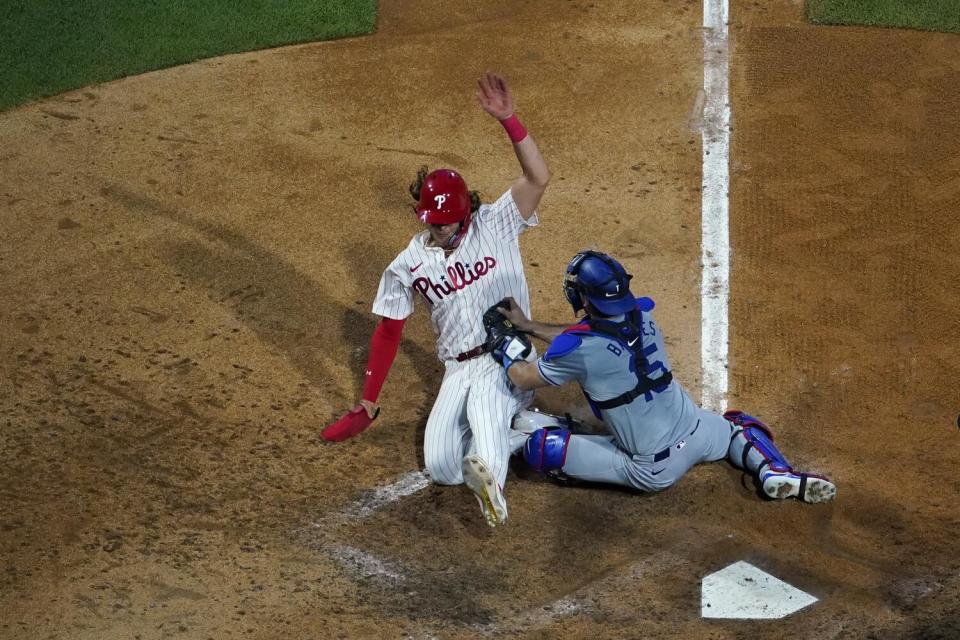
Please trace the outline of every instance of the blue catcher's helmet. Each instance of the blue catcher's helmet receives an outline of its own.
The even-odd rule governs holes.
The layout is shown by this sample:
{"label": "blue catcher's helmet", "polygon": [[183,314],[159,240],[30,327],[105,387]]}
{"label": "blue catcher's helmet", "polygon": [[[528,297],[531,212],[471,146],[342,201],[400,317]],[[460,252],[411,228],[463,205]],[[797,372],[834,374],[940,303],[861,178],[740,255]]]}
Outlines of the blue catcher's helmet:
{"label": "blue catcher's helmet", "polygon": [[629,282],[632,277],[621,264],[606,254],[595,251],[584,251],[579,253],[569,262],[564,279],[564,293],[567,300],[571,305],[575,314],[584,308],[581,298],[582,293],[600,313],[609,316],[627,313],[634,309],[637,301],[629,289]]}

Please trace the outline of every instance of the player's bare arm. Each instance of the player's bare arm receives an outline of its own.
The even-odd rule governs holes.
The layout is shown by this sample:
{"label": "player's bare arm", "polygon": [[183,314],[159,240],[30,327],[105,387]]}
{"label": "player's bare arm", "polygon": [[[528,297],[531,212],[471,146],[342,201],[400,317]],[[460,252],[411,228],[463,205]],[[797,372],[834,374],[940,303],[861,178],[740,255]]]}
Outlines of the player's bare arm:
{"label": "player's bare arm", "polygon": [[512,194],[521,215],[524,219],[529,219],[535,212],[550,179],[550,174],[545,161],[532,137],[528,135],[521,142],[515,143],[514,148],[524,174],[515,181],[511,188]]}
{"label": "player's bare arm", "polygon": [[503,305],[497,307],[498,311],[522,332],[529,334],[545,342],[549,342],[559,335],[565,329],[565,325],[557,324],[550,324],[536,321],[529,318],[525,315],[520,307],[513,298],[509,297],[503,301]]}
{"label": "player's bare arm", "polygon": [[363,407],[367,415],[371,420],[375,418],[380,411],[379,404],[366,399],[360,399],[358,404]]}
{"label": "player's bare arm", "polygon": [[503,124],[513,144],[515,152],[522,169],[522,176],[511,186],[511,193],[521,215],[525,219],[529,219],[535,212],[550,179],[550,172],[538,147],[515,115],[512,95],[504,79],[496,73],[488,72],[478,80],[477,99],[483,109]]}
{"label": "player's bare arm", "polygon": [[518,329],[543,341],[548,343],[561,334],[566,327],[565,325],[544,323],[532,320],[528,320],[522,324],[515,323]]}
{"label": "player's bare arm", "polygon": [[521,361],[517,361],[506,370],[507,376],[514,385],[518,388],[525,391],[549,386],[549,383],[541,376],[536,362]]}

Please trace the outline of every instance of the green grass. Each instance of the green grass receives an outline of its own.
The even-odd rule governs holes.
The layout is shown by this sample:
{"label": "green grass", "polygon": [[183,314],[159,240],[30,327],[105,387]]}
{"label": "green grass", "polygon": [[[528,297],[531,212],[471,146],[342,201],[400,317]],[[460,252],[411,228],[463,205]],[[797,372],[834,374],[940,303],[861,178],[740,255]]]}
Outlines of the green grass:
{"label": "green grass", "polygon": [[860,25],[892,27],[900,27],[935,31],[960,33],[960,0],[807,0],[806,9],[808,21],[819,24]]}
{"label": "green grass", "polygon": [[228,53],[370,33],[375,27],[376,0],[0,0],[0,110],[28,101],[95,83]]}

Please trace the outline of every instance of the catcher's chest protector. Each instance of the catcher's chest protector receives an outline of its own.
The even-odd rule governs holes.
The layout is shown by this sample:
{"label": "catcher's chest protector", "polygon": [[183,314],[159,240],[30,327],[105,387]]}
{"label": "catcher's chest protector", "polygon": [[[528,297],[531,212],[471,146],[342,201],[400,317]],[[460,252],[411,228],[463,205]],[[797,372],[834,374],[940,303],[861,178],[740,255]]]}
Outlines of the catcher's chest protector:
{"label": "catcher's chest protector", "polygon": [[565,329],[564,334],[591,335],[615,340],[634,354],[634,368],[639,382],[633,389],[611,399],[600,401],[587,397],[595,411],[605,410],[628,404],[638,397],[654,391],[660,391],[666,388],[673,380],[672,372],[666,369],[660,377],[653,379],[647,376],[651,372],[647,357],[657,349],[656,344],[652,343],[646,348],[643,347],[641,331],[643,316],[639,308],[627,315],[627,321],[616,323],[587,317],[586,322]]}

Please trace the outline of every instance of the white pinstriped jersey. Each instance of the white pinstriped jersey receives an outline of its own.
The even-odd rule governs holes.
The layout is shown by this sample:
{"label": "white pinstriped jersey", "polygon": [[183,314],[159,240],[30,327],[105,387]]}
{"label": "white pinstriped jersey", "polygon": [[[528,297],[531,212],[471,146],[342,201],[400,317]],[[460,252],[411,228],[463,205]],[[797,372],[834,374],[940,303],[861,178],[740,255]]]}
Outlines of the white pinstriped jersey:
{"label": "white pinstriped jersey", "polygon": [[394,319],[404,319],[414,311],[414,297],[422,297],[429,306],[433,327],[437,335],[437,350],[440,361],[451,359],[482,344],[486,338],[481,316],[489,307],[508,296],[516,300],[525,314],[529,316],[529,296],[517,239],[525,228],[538,225],[536,212],[526,221],[520,214],[511,193],[508,189],[493,205],[482,205],[474,215],[459,246],[446,258],[443,248],[428,246],[429,230],[415,235],[408,245],[383,272],[372,313]]}

